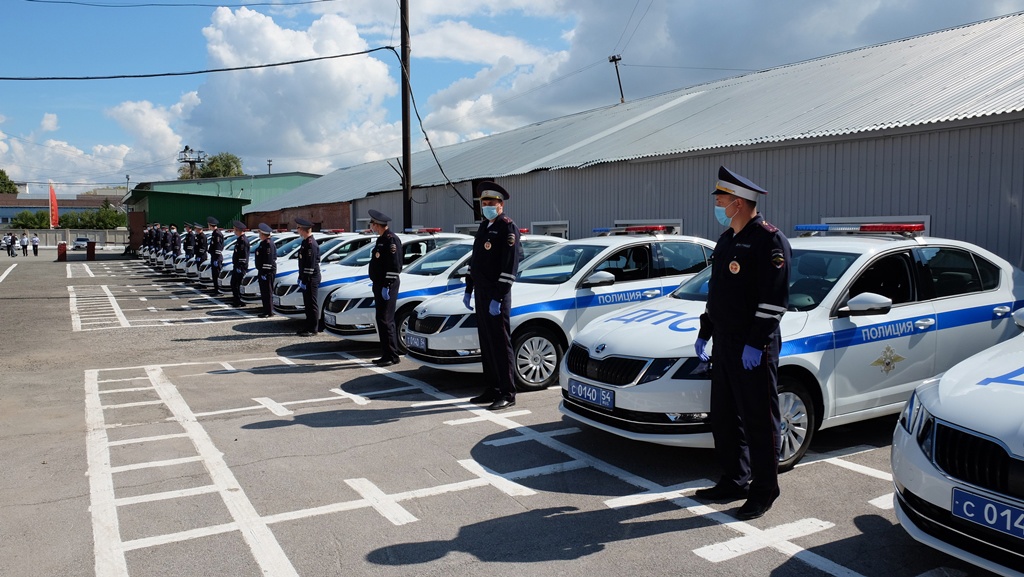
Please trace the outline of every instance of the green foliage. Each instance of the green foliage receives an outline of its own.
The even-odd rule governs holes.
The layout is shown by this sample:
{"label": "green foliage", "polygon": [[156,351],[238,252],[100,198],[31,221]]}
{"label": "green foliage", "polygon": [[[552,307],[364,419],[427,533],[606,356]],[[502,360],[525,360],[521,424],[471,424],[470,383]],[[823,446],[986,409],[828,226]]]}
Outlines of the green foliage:
{"label": "green foliage", "polygon": [[222,152],[209,157],[206,160],[199,168],[198,173],[198,178],[207,178],[245,176],[242,167],[242,161],[238,156],[226,152]]}
{"label": "green foliage", "polygon": [[13,181],[11,181],[6,172],[2,169],[0,169],[0,194],[17,194],[17,187]]}
{"label": "green foliage", "polygon": [[49,213],[45,211],[38,211],[34,213],[26,210],[18,213],[13,217],[10,224],[10,228],[17,229],[45,229],[49,228]]}
{"label": "green foliage", "polygon": [[107,230],[127,226],[127,215],[111,207],[107,206],[96,210],[77,212],[70,212],[60,215],[58,228],[65,229],[102,229]]}

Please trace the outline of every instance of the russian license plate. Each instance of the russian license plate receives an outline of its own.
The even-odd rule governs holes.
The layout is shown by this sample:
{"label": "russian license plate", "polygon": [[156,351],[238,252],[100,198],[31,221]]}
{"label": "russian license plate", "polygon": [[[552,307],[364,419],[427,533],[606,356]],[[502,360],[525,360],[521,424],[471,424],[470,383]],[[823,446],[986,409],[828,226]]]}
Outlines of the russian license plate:
{"label": "russian license plate", "polygon": [[273,306],[280,306],[281,304],[281,297],[277,295],[273,295],[272,298],[272,302]]}
{"label": "russian license plate", "polygon": [[987,498],[954,488],[952,495],[952,514],[956,517],[984,526],[999,532],[1019,538],[1024,540],[1024,509],[1004,504]]}
{"label": "russian license plate", "polygon": [[587,403],[596,405],[609,410],[614,409],[615,392],[605,389],[580,382],[573,379],[569,379],[568,386],[568,393],[570,397],[583,401]]}
{"label": "russian license plate", "polygon": [[325,311],[324,316],[325,324],[333,326],[337,325],[336,324],[336,318],[335,314],[331,313],[326,313]]}
{"label": "russian license plate", "polygon": [[406,346],[411,349],[417,350],[423,352],[427,352],[427,341],[426,337],[416,335],[406,334],[405,339]]}

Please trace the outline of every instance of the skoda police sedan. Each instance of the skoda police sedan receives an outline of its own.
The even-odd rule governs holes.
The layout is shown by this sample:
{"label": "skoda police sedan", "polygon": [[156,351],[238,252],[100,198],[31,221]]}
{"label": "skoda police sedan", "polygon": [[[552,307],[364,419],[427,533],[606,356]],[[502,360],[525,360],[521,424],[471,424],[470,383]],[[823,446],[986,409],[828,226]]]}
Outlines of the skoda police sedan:
{"label": "skoda police sedan", "polygon": [[[371,242],[372,238],[368,235],[356,233],[343,233],[313,233],[321,249],[321,263],[336,262],[353,251]],[[275,264],[276,268],[275,279],[295,273],[298,265],[298,252],[301,245],[302,237],[297,237],[277,249]],[[255,249],[254,249],[249,270],[243,276],[240,293],[243,301],[260,301],[258,278],[259,274],[255,267]]]}
{"label": "skoda police sedan", "polygon": [[[511,290],[511,323],[515,382],[518,390],[540,389],[558,383],[558,368],[566,347],[578,330],[600,315],[633,302],[648,301],[672,291],[682,281],[707,267],[714,245],[712,241],[695,237],[659,234],[659,227],[632,227],[629,234],[591,237],[558,244],[523,261]],[[482,372],[482,366],[475,315],[463,305],[463,291],[455,290],[427,300],[417,307],[406,334],[407,357],[415,363],[440,369],[462,372]]]}
{"label": "skoda police sedan", "polygon": [[[902,526],[913,538],[925,544],[1003,576],[1024,577],[1024,335],[1005,341],[961,362],[939,377],[926,381],[916,389],[901,414],[894,435],[891,457],[893,475],[895,512]],[[1013,312],[1015,323],[1024,329],[1024,308]]]}
{"label": "skoda police sedan", "polygon": [[[403,353],[407,352],[405,341],[409,318],[414,308],[427,298],[451,290],[465,287],[466,268],[473,246],[473,239],[464,239],[449,244],[423,257],[404,269],[400,274],[400,291],[396,297],[395,325],[398,332],[398,345]],[[324,319],[325,330],[345,339],[357,341],[376,342],[378,338],[375,322],[375,307],[371,281],[362,281],[344,286],[333,293],[325,306]],[[524,234],[521,238],[524,259],[553,244],[566,242],[559,237]]]}
{"label": "skoda police sedan", "polygon": [[[335,263],[321,264],[321,279],[317,296],[322,320],[327,299],[334,291],[347,284],[368,278],[368,266],[373,253],[376,237],[371,235],[371,242],[351,253],[346,257]],[[451,242],[471,238],[466,234],[440,232],[440,229],[419,229],[415,232],[397,234],[403,245],[403,266],[411,264],[426,254]],[[298,273],[293,271],[289,276],[278,276],[274,286],[272,300],[275,313],[292,318],[305,318],[303,296],[298,286]]]}
{"label": "skoda police sedan", "polygon": [[[965,242],[918,236],[924,225],[805,225],[796,228],[807,233],[847,231],[839,236],[810,236],[791,239],[790,305],[780,324],[782,342],[779,371],[782,447],[779,466],[792,467],[805,453],[816,430],[899,412],[916,385],[975,353],[1018,334],[1010,313],[1024,305],[1024,273],[993,253]],[[709,366],[694,355],[694,344],[706,302],[708,269],[665,298],[618,310],[591,323],[571,344],[562,373],[562,413],[575,420],[624,437],[661,444],[692,447],[711,447]]]}

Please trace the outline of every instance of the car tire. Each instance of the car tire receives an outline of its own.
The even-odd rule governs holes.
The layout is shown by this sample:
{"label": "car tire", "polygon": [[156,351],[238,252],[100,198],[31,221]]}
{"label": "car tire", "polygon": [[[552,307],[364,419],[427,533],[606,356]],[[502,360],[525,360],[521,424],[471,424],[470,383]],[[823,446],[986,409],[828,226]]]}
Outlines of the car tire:
{"label": "car tire", "polygon": [[399,353],[403,355],[408,354],[408,349],[405,343],[405,335],[408,330],[408,325],[414,309],[420,303],[416,302],[405,305],[395,313],[395,323],[396,337]]}
{"label": "car tire", "polygon": [[816,417],[813,399],[803,384],[792,377],[781,376],[779,380],[779,400],[781,427],[781,444],[778,471],[786,471],[793,468],[805,455],[811,443],[816,427]]}
{"label": "car tire", "polygon": [[548,330],[541,328],[529,328],[516,335],[513,341],[513,373],[517,390],[522,391],[541,390],[557,383],[559,366],[562,359],[563,351],[559,340]]}

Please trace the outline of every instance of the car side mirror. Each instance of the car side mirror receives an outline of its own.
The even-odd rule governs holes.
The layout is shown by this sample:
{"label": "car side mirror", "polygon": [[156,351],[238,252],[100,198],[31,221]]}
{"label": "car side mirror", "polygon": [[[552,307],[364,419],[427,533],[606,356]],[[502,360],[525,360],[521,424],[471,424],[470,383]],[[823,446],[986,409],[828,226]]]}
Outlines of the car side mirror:
{"label": "car side mirror", "polygon": [[875,293],[868,292],[864,292],[848,300],[846,306],[840,308],[838,311],[840,317],[855,316],[863,316],[880,314],[882,315],[890,313],[892,305],[891,299]]}
{"label": "car side mirror", "polygon": [[463,266],[456,270],[451,276],[451,278],[456,279],[465,278],[469,276],[469,266]]}
{"label": "car side mirror", "polygon": [[581,284],[581,288],[592,288],[613,285],[615,282],[615,278],[612,273],[605,271],[597,271],[586,278]]}
{"label": "car side mirror", "polygon": [[327,256],[326,262],[337,262],[341,260],[341,255],[337,254],[332,254]]}
{"label": "car side mirror", "polygon": [[1015,310],[1012,316],[1018,327],[1024,329],[1024,308]]}

